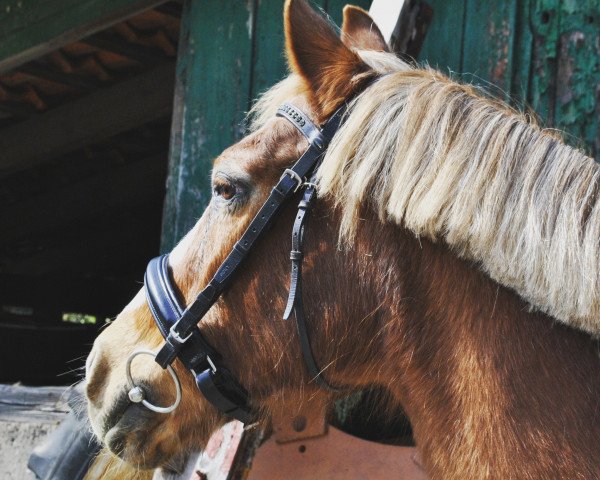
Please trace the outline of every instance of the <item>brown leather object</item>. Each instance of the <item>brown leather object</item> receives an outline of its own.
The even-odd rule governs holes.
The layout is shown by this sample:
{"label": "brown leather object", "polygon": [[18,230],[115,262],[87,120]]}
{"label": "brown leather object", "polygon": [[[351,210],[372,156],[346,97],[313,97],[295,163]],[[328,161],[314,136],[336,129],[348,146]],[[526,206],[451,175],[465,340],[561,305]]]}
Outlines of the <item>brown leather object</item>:
{"label": "brown leather object", "polygon": [[311,479],[345,480],[360,479],[379,479],[426,480],[427,476],[418,462],[416,448],[387,445],[363,440],[345,433],[329,425],[327,435],[279,444],[274,437],[269,438],[257,451],[247,480],[288,480],[292,477],[296,480]]}

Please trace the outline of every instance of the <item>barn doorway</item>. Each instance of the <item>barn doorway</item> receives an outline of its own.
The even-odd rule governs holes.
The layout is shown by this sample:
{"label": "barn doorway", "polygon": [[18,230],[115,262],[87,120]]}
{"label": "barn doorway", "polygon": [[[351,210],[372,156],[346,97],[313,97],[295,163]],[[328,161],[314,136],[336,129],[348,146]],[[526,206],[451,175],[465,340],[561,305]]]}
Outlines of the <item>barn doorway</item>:
{"label": "barn doorway", "polygon": [[117,314],[140,287],[147,260],[159,253],[174,87],[176,57],[182,6],[174,0],[139,12],[82,37],[8,70],[0,70],[0,301],[0,364],[0,383],[21,382],[28,384],[71,384],[82,376],[81,366],[99,329]]}

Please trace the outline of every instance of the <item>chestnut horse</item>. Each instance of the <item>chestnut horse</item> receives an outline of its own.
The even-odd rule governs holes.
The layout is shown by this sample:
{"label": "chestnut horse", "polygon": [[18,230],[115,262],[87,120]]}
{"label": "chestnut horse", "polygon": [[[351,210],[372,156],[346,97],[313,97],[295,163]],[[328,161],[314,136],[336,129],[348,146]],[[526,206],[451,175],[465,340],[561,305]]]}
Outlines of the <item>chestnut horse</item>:
{"label": "chestnut horse", "polygon": [[[600,230],[600,203],[596,200],[599,171],[597,164],[521,114],[431,70],[412,68],[387,51],[380,32],[363,10],[345,7],[341,40],[328,22],[301,0],[287,0],[284,15],[287,56],[292,74],[265,94],[255,106],[253,132],[216,158],[212,174],[214,195],[203,216],[169,256],[173,279],[186,303],[193,301],[239,238],[283,172],[305,152],[307,141],[290,123],[274,114],[284,100],[292,103],[320,124],[351,97],[346,120],[335,136],[319,169],[319,196],[305,236],[304,303],[313,351],[327,381],[353,389],[383,386],[408,415],[422,461],[431,479],[528,478],[600,478],[600,361],[597,341],[572,325],[598,333],[598,262]],[[293,320],[282,320],[289,282],[289,239],[296,201],[284,210],[225,293],[199,325],[204,337],[222,356],[226,366],[248,391],[253,404],[266,419],[274,410],[311,401],[330,402],[337,395],[320,389],[307,373]],[[188,371],[174,363],[183,385],[183,401],[172,414],[156,414],[128,400],[124,363],[135,348],[157,349],[163,341],[141,291],[96,341],[86,364],[89,414],[94,431],[111,451],[142,469],[160,465],[189,448],[202,447],[211,433],[228,419],[203,399]],[[174,399],[171,381],[151,360],[138,359],[133,373],[154,403],[167,404]]]}

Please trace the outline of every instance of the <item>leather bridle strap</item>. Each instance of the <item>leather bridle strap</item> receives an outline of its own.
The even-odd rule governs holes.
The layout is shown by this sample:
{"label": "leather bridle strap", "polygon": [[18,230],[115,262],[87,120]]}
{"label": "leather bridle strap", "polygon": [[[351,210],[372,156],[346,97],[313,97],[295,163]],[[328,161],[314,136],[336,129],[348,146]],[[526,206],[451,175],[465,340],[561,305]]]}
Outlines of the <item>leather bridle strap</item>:
{"label": "leather bridle strap", "polygon": [[[196,381],[197,386],[210,403],[224,413],[245,423],[250,423],[254,418],[254,413],[249,404],[247,392],[226,368],[221,365],[221,359],[218,353],[204,340],[197,326],[179,352],[178,357],[187,369],[191,371]],[[150,261],[147,268],[144,281],[147,300],[156,323],[163,336],[166,337],[172,325],[178,321],[184,309],[183,303],[174,288],[170,276],[168,264],[168,255],[163,255]]]}
{"label": "leather bridle strap", "polygon": [[290,289],[286,308],[283,317],[284,321],[288,319],[293,311],[294,313],[301,349],[310,378],[314,380],[318,386],[326,390],[339,393],[345,391],[346,387],[333,386],[323,378],[322,371],[318,366],[313,354],[305,318],[303,305],[302,280],[303,248],[305,225],[312,207],[312,203],[316,197],[316,175],[314,174],[307,184],[303,196],[299,204],[292,232],[292,248],[290,254],[290,259],[292,264],[290,280]]}
{"label": "leather bridle strap", "polygon": [[232,277],[255,244],[276,216],[283,204],[301,187],[307,176],[314,171],[334,134],[338,128],[346,106],[338,109],[320,130],[298,110],[287,103],[276,112],[291,121],[303,133],[310,126],[314,127],[315,132],[311,131],[309,138],[309,148],[291,168],[286,170],[277,184],[246,230],[208,284],[199,294],[192,304],[188,306],[178,321],[170,327],[165,343],[156,355],[156,362],[164,368],[175,360],[183,346],[193,333],[199,321],[208,311],[228,285]]}
{"label": "leather bridle strap", "polygon": [[245,423],[253,421],[255,414],[249,403],[248,393],[230,372],[222,366],[221,357],[204,339],[198,326],[204,316],[231,282],[233,276],[256,243],[277,215],[284,203],[303,187],[305,190],[294,227],[294,235],[298,238],[293,243],[292,259],[295,267],[291,282],[291,290],[286,317],[294,310],[303,355],[310,374],[321,387],[336,391],[322,377],[312,353],[303,312],[301,293],[301,274],[302,240],[305,219],[316,192],[314,181],[315,173],[329,143],[338,129],[346,109],[345,105],[336,111],[321,129],[299,110],[289,104],[285,104],[276,111],[278,116],[286,118],[308,139],[309,147],[294,165],[286,170],[242,236],[236,243],[209,283],[189,306],[185,307],[170,277],[167,254],[156,258],[149,263],[145,277],[145,288],[148,303],[165,342],[155,356],[155,361],[165,369],[177,358],[193,373],[198,387],[206,398],[219,410]]}

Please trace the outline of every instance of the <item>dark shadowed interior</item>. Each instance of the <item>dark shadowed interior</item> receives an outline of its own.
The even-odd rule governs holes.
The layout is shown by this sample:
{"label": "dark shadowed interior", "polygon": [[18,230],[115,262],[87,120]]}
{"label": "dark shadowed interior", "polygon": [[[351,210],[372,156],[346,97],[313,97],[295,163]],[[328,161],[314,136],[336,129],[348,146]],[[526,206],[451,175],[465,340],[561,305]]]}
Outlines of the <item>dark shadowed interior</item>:
{"label": "dark shadowed interior", "polygon": [[0,75],[0,263],[0,362],[11,367],[0,370],[0,383],[21,382],[28,384],[69,384],[77,380],[94,337],[107,320],[116,315],[140,287],[146,262],[159,251],[177,48],[182,7],[179,2],[168,2],[86,37]]}

